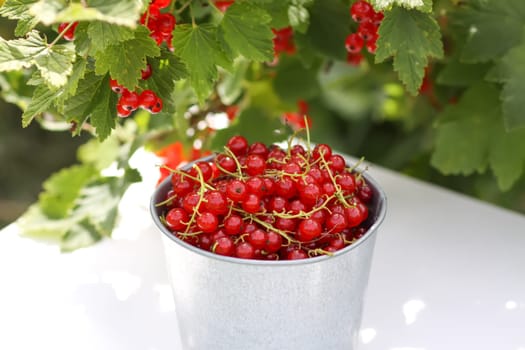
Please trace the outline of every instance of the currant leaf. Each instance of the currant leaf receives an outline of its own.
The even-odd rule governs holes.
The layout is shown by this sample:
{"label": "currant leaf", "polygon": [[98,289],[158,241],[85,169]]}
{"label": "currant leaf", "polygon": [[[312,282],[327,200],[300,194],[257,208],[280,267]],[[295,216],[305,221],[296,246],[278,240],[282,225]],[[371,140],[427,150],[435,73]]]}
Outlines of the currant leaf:
{"label": "currant leaf", "polygon": [[24,111],[22,115],[22,126],[27,127],[35,117],[44,112],[52,105],[53,101],[59,94],[55,91],[51,90],[44,85],[41,85],[36,88],[34,92],[31,100],[27,107]]}
{"label": "currant leaf", "polygon": [[297,3],[299,4],[291,4],[288,9],[288,16],[290,24],[297,32],[304,33],[306,32],[310,23],[310,14],[307,8],[303,4]]}
{"label": "currant leaf", "polygon": [[525,109],[525,100],[522,93],[525,88],[525,68],[523,64],[525,61],[525,42],[508,51],[496,64],[491,76],[491,80],[503,83],[503,88],[500,97],[502,104],[503,115],[506,129],[510,131],[517,128],[521,128],[525,127],[525,116],[522,114]]}
{"label": "currant leaf", "polygon": [[452,86],[463,86],[467,87],[474,83],[479,81],[488,71],[490,67],[490,64],[483,63],[469,64],[460,62],[458,58],[453,58],[443,68],[439,73],[436,79],[437,84]]}
{"label": "currant leaf", "polygon": [[13,20],[17,20],[17,25],[15,29],[15,35],[19,37],[25,35],[30,31],[38,24],[38,20],[33,16],[29,14],[29,8],[38,0],[6,0],[0,8],[0,15]]}
{"label": "currant leaf", "polygon": [[72,225],[68,229],[61,238],[60,243],[60,248],[62,252],[69,252],[92,245],[97,242],[101,240],[103,237],[97,229],[91,222],[89,219],[85,219]]}
{"label": "currant leaf", "polygon": [[88,37],[90,38],[93,52],[102,51],[109,46],[120,42],[129,40],[134,38],[134,32],[129,28],[105,22],[99,21],[95,21],[89,23],[87,30]]}
{"label": "currant leaf", "polygon": [[398,6],[403,7],[407,9],[415,9],[422,12],[427,12],[427,13],[432,11],[432,0],[369,0],[376,10],[381,11],[389,10],[394,6]]}
{"label": "currant leaf", "polygon": [[142,8],[142,2],[131,0],[91,0],[88,4],[74,3],[69,3],[59,0],[40,0],[31,7],[29,12],[45,25],[56,23],[80,21],[94,21],[96,20],[134,28],[139,20]]}
{"label": "currant leaf", "polygon": [[270,28],[271,17],[266,11],[259,7],[248,2],[235,2],[227,10],[220,24],[220,28],[221,34],[229,46],[236,52],[248,59],[259,61],[271,61],[273,58],[273,41],[272,43],[273,34]]}
{"label": "currant leaf", "polygon": [[122,85],[130,90],[134,90],[138,83],[141,76],[141,71],[146,68],[146,61],[147,57],[156,57],[160,55],[160,50],[154,41],[150,38],[148,29],[144,27],[139,27],[135,30],[133,39],[120,42],[107,46],[105,50],[96,52],[95,54],[96,64],[95,72],[99,75],[103,75],[109,72],[111,78],[115,79]]}
{"label": "currant leaf", "polygon": [[490,166],[502,190],[507,190],[522,176],[525,163],[525,129],[517,129],[509,132],[505,130],[500,106],[498,102],[500,92],[495,85],[484,82],[480,82],[468,89],[456,105],[447,106],[439,117],[441,121],[438,125],[435,143],[435,149],[431,161],[432,165],[445,174],[460,174],[467,175],[477,172],[483,173],[489,165]]}
{"label": "currant leaf", "polygon": [[486,1],[477,0],[468,2],[463,10],[458,11],[453,17],[452,20],[460,25],[463,24],[467,33],[467,39],[461,50],[461,60],[465,62],[485,62],[493,60],[499,57],[522,40],[523,28],[525,21],[525,2],[521,0],[493,1]]}
{"label": "currant leaf", "polygon": [[388,57],[393,57],[393,68],[398,74],[400,79],[405,85],[407,89],[411,94],[416,95],[423,80],[425,68],[427,66],[429,57],[439,58],[443,57],[443,47],[439,27],[433,16],[414,10],[408,10],[398,7],[394,7],[391,11],[387,12],[383,21],[379,29],[379,38],[377,42],[377,48],[375,60],[378,63],[385,61]]}
{"label": "currant leaf", "polygon": [[194,27],[186,24],[176,25],[173,35],[173,46],[175,50],[175,54],[180,57],[188,69],[188,77],[191,85],[200,101],[203,102],[209,95],[217,78],[218,71],[216,66],[224,56],[223,52],[217,38],[217,27],[210,24],[205,24]]}
{"label": "currant leaf", "polygon": [[102,141],[108,137],[113,129],[115,128],[117,115],[116,107],[117,101],[117,95],[113,93],[109,88],[109,76],[106,76],[101,83],[101,88],[99,88],[94,96],[95,103],[92,110],[90,119],[91,123],[95,128],[98,139]]}
{"label": "currant leaf", "polygon": [[92,166],[79,165],[75,165],[68,168],[65,168],[55,173],[43,183],[43,187],[44,191],[39,195],[39,205],[43,213],[50,218],[56,219],[65,217],[70,213],[81,190],[88,182],[92,181],[96,174],[95,170]]}
{"label": "currant leaf", "polygon": [[95,106],[96,102],[94,98],[100,88],[109,90],[109,85],[102,86],[102,84],[104,77],[95,75],[93,72],[87,72],[84,76],[78,83],[78,87],[74,96],[72,96],[64,101],[64,111],[63,113],[70,122],[74,120],[79,121],[85,120],[87,116],[91,113]]}
{"label": "currant leaf", "polygon": [[76,57],[72,46],[60,45],[48,46],[47,42],[41,37],[37,31],[31,31],[26,38],[22,39],[6,40],[0,37],[0,71],[7,71],[18,70],[35,66],[39,69],[42,77],[49,86],[54,87],[59,87],[64,85],[72,71],[73,63]]}

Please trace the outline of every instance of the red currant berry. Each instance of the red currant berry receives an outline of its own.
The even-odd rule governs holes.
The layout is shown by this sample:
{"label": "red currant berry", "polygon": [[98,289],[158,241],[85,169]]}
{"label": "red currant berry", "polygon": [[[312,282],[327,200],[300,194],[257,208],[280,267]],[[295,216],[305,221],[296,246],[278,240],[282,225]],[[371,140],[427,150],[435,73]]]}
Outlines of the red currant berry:
{"label": "red currant berry", "polygon": [[346,162],[344,158],[340,155],[336,154],[331,156],[329,162],[331,170],[335,173],[338,173],[344,171],[346,167]]}
{"label": "red currant berry", "polygon": [[226,198],[221,192],[217,191],[209,191],[204,195],[205,203],[205,209],[214,214],[219,215],[226,214],[228,211],[228,206]]}
{"label": "red currant berry", "polygon": [[122,85],[118,84],[117,80],[111,79],[110,80],[110,87],[112,91],[118,94],[120,94],[124,92],[124,90],[126,90]]}
{"label": "red currant berry", "polygon": [[220,170],[227,173],[233,173],[237,170],[237,166],[233,158],[230,157],[223,154],[219,154],[214,160],[216,165],[219,169]]}
{"label": "red currant berry", "polygon": [[234,214],[232,214],[225,218],[223,222],[224,226],[224,231],[229,235],[236,235],[241,233],[243,229],[244,224],[243,220],[241,216]]}
{"label": "red currant berry", "polygon": [[146,80],[151,77],[152,73],[152,69],[150,64],[147,64],[145,69],[141,71],[141,78],[142,80]]}
{"label": "red currant berry", "polygon": [[231,256],[234,254],[235,250],[235,245],[233,241],[230,237],[220,237],[222,238],[218,238],[212,248],[212,251],[217,254],[225,256]]}
{"label": "red currant berry", "polygon": [[151,7],[153,6],[158,8],[160,9],[165,8],[169,6],[171,2],[171,0],[154,0],[150,6]]}
{"label": "red currant berry", "polygon": [[360,53],[350,53],[350,51],[347,55],[347,63],[354,66],[358,66],[362,61],[364,58],[364,56]]}
{"label": "red currant berry", "polygon": [[265,159],[260,155],[254,154],[250,154],[247,156],[246,163],[246,173],[251,176],[254,176],[263,174],[266,169],[266,164]]}
{"label": "red currant berry", "polygon": [[[63,35],[64,39],[70,41],[74,40],[75,36],[75,30],[78,24],[78,22],[74,22],[64,33]],[[59,24],[58,28],[58,32],[61,33],[71,24],[66,22],[64,23]]]}
{"label": "red currant berry", "polygon": [[279,195],[285,198],[289,198],[293,197],[296,193],[296,188],[294,183],[292,179],[288,177],[286,177],[279,180],[275,183],[276,187],[275,192]]}
{"label": "red currant berry", "polygon": [[262,207],[261,198],[257,195],[252,193],[248,193],[247,195],[241,203],[242,209],[248,213],[252,214],[256,213],[260,211]]}
{"label": "red currant berry", "polygon": [[345,41],[345,47],[349,54],[350,53],[356,54],[361,51],[364,45],[364,41],[363,38],[356,33],[352,33],[347,36],[347,37]]}
{"label": "red currant berry", "polygon": [[357,193],[359,198],[362,202],[367,203],[369,203],[371,200],[373,196],[373,192],[371,187],[367,184],[362,184],[359,188]]}
{"label": "red currant berry", "polygon": [[228,0],[230,1],[215,1],[215,5],[219,11],[224,12],[228,9],[228,7],[232,5],[235,2],[232,0]]}
{"label": "red currant berry", "polygon": [[255,248],[248,242],[241,242],[236,246],[235,251],[235,256],[239,258],[249,259],[253,259],[255,256]]}
{"label": "red currant berry", "polygon": [[352,228],[356,227],[362,223],[366,218],[368,214],[368,212],[364,210],[361,206],[356,205],[346,208],[345,209],[345,215],[348,223],[348,227]]}
{"label": "red currant berry", "polygon": [[282,213],[287,211],[288,205],[288,201],[284,198],[280,196],[273,196],[275,197],[271,197],[271,198],[268,205],[268,210],[271,212],[278,213]]}
{"label": "red currant berry", "polygon": [[248,149],[248,141],[242,136],[236,135],[238,136],[234,136],[229,139],[226,146],[230,149],[233,154],[237,156],[245,155]]}
{"label": "red currant berry", "polygon": [[234,179],[229,182],[227,186],[226,193],[227,197],[234,202],[241,202],[245,198],[248,193],[247,188],[245,183],[240,180],[236,179]]}
{"label": "red currant berry", "polygon": [[368,52],[372,54],[375,54],[377,48],[376,44],[376,40],[370,40],[366,42],[366,47]]}
{"label": "red currant berry", "polygon": [[318,200],[321,196],[322,192],[321,188],[316,184],[315,183],[311,183],[302,188],[299,192],[299,196],[302,202],[303,202],[307,205],[312,206],[316,204]]}
{"label": "red currant berry", "polygon": [[370,18],[370,22],[371,22],[377,27],[379,27],[381,23],[384,18],[384,14],[381,12],[375,12],[374,10],[374,12]]}
{"label": "red currant berry", "polygon": [[259,142],[255,142],[249,146],[248,150],[248,154],[255,154],[260,156],[264,159],[266,159],[268,155],[269,151],[267,147],[264,143]]}
{"label": "red currant berry", "polygon": [[209,182],[212,178],[213,174],[213,170],[209,162],[205,161],[198,161],[200,162],[196,162],[193,166],[188,172],[189,175],[197,179],[201,176],[202,176],[202,180],[205,182]]}
{"label": "red currant berry", "polygon": [[125,90],[122,94],[118,102],[118,104],[122,106],[122,108],[126,109],[130,111],[133,111],[137,109],[139,105],[139,99],[138,95],[134,92],[132,92]]}
{"label": "red currant berry", "polygon": [[125,118],[129,116],[132,112],[132,111],[126,108],[120,104],[117,104],[116,109],[117,107],[117,116],[121,118]]}
{"label": "red currant berry", "polygon": [[321,155],[327,161],[331,158],[332,154],[332,150],[330,146],[326,144],[317,144],[314,148],[312,152],[312,156],[314,160],[316,160],[321,159]]}
{"label": "red currant berry", "polygon": [[257,249],[261,249],[265,247],[266,245],[267,238],[267,234],[264,230],[260,229],[256,229],[254,230],[248,234],[247,241],[251,243],[253,247]]}
{"label": "red currant berry", "polygon": [[189,219],[189,217],[187,213],[184,209],[180,208],[174,208],[167,212],[165,219],[167,226],[174,231],[181,231],[185,230]]}
{"label": "red currant berry", "polygon": [[201,249],[206,250],[210,250],[211,247],[213,243],[212,236],[209,234],[203,233],[198,235],[199,241],[198,245]]}
{"label": "red currant berry", "polygon": [[197,215],[196,223],[197,227],[201,230],[206,233],[211,233],[217,230],[218,224],[218,219],[216,215],[210,212],[202,212],[198,217]]}
{"label": "red currant berry", "polygon": [[146,109],[151,110],[155,104],[157,99],[157,96],[153,91],[149,90],[144,90],[139,96],[139,106],[142,108]]}
{"label": "red currant berry", "polygon": [[303,250],[299,248],[297,248],[288,252],[288,253],[286,256],[286,260],[295,260],[304,259],[308,258],[308,257],[307,253]]}
{"label": "red currant berry", "polygon": [[252,193],[257,195],[261,197],[263,193],[262,189],[264,185],[264,183],[263,179],[257,176],[253,176],[255,177],[251,177],[246,180],[246,186],[248,193]]}
{"label": "red currant berry", "polygon": [[377,28],[373,23],[366,21],[368,22],[363,22],[359,24],[358,30],[357,33],[364,41],[368,41],[373,39],[376,38],[377,34]]}
{"label": "red currant berry", "polygon": [[347,195],[353,194],[356,188],[355,180],[353,174],[347,172],[336,176],[336,182],[340,187],[346,196]]}
{"label": "red currant berry", "polygon": [[297,237],[300,241],[305,242],[310,241],[320,236],[322,232],[322,225],[317,221],[310,218],[306,219],[300,221],[297,233]]}
{"label": "red currant berry", "polygon": [[350,9],[350,13],[352,17],[352,18],[355,22],[360,23],[366,20],[367,20],[373,15],[374,11],[371,5],[367,2],[362,0],[359,0],[352,4],[352,5]]}
{"label": "red currant berry", "polygon": [[328,216],[325,222],[325,226],[328,232],[333,233],[338,233],[340,232],[348,226],[348,223],[346,218],[344,214],[338,213],[332,213],[332,214]]}
{"label": "red currant berry", "polygon": [[184,197],[182,205],[183,209],[188,213],[192,213],[196,210],[200,210],[200,205],[198,209],[197,206],[200,200],[200,194],[194,191],[189,193]]}
{"label": "red currant berry", "polygon": [[279,234],[273,231],[269,231],[266,235],[266,241],[265,250],[269,253],[274,253],[276,252],[281,248],[282,244],[282,236]]}
{"label": "red currant berry", "polygon": [[159,97],[157,97],[157,98],[154,105],[153,106],[150,110],[150,111],[152,114],[156,114],[162,111],[163,106],[163,102],[161,98]]}
{"label": "red currant berry", "polygon": [[296,219],[281,217],[277,217],[274,225],[276,228],[281,230],[290,232],[294,232],[297,226],[297,221]]}
{"label": "red currant berry", "polygon": [[159,17],[157,21],[157,29],[162,35],[171,34],[175,26],[176,22],[175,17],[170,13],[162,13]]}

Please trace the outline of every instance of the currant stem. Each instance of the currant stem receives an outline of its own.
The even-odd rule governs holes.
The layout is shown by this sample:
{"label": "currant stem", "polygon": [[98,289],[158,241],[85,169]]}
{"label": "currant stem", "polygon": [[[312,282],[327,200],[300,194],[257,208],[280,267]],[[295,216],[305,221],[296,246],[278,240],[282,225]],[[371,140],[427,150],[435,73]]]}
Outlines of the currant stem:
{"label": "currant stem", "polygon": [[65,34],[75,23],[76,22],[71,22],[60,32],[59,32],[57,37],[49,44],[48,43],[48,48],[51,49]]}

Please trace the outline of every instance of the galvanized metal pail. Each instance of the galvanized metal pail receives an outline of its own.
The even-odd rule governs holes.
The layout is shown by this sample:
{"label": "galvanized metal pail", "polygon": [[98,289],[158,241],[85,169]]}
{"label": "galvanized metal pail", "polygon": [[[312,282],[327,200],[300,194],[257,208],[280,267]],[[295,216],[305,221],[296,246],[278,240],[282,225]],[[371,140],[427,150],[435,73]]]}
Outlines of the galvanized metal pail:
{"label": "galvanized metal pail", "polygon": [[373,189],[374,197],[372,204],[372,224],[364,236],[354,243],[330,256],[325,256],[293,261],[272,261],[250,260],[220,256],[192,246],[176,238],[160,221],[161,209],[154,205],[164,200],[170,188],[169,178],[158,187],[151,199],[151,213],[157,228],[161,232],[172,286],[181,339],[184,350],[355,350],[362,315],[363,301],[370,270],[376,236],[386,212],[386,197],[379,185],[365,173],[366,180]]}

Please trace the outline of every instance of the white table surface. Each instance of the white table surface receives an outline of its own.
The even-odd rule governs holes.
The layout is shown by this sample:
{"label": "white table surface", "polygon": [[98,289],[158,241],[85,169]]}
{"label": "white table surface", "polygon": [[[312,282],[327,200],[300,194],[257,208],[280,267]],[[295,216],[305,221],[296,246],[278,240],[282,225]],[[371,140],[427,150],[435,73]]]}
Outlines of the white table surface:
{"label": "white table surface", "polygon": [[[388,199],[388,213],[377,239],[362,325],[359,350],[525,350],[525,217],[371,165],[369,172],[385,189]],[[153,228],[147,208],[149,196],[156,180],[156,171],[144,173],[145,181],[130,188],[121,204],[121,219],[112,239],[70,254],[60,254],[57,247],[18,236],[16,224],[0,231],[0,350],[181,350],[176,318],[161,246],[160,236]],[[154,159],[141,160],[142,168],[153,169]]]}

